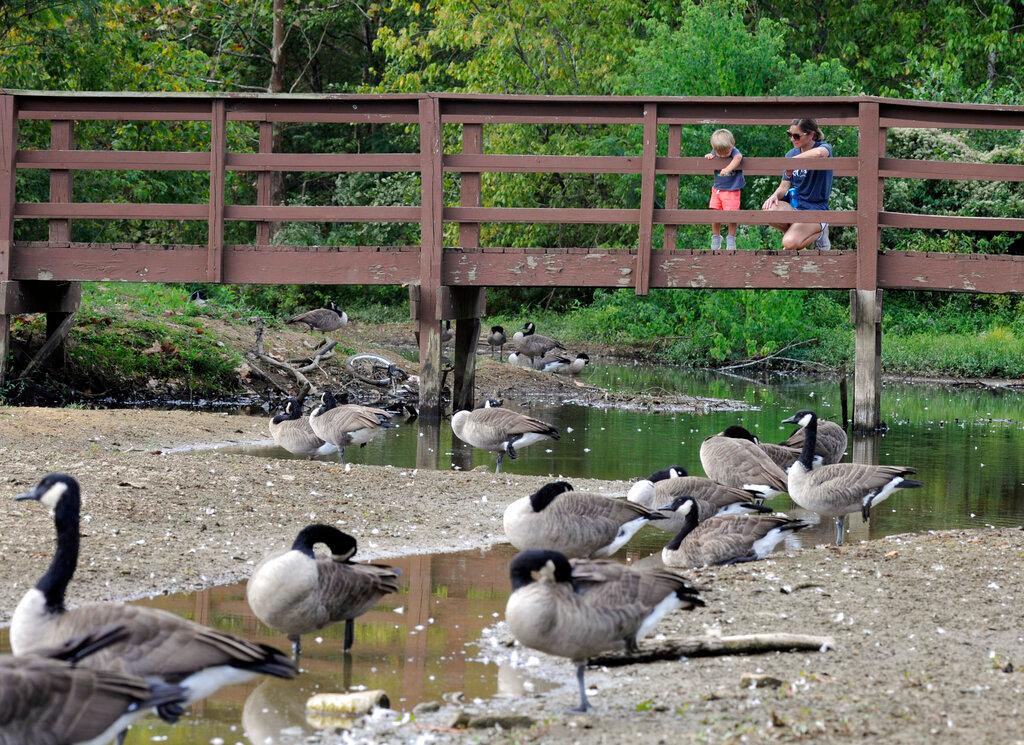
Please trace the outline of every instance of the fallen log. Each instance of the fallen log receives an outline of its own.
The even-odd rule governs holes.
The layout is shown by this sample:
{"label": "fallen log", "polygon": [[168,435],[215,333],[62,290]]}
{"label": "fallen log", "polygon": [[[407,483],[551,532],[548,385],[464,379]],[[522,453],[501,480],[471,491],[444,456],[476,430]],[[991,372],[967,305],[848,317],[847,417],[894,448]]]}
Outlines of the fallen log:
{"label": "fallen log", "polygon": [[591,659],[589,664],[610,667],[691,657],[760,654],[772,652],[809,651],[824,651],[835,647],[834,640],[830,637],[783,633],[770,633],[728,636],[713,636],[673,638],[643,643],[637,653],[615,652]]}

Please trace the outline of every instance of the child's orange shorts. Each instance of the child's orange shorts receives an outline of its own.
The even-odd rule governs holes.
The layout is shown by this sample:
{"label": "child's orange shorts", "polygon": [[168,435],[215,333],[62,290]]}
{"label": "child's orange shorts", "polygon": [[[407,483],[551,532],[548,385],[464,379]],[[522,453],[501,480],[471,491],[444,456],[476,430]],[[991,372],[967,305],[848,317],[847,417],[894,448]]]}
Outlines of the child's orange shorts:
{"label": "child's orange shorts", "polygon": [[720,190],[713,187],[710,200],[709,208],[713,210],[740,210],[740,190]]}

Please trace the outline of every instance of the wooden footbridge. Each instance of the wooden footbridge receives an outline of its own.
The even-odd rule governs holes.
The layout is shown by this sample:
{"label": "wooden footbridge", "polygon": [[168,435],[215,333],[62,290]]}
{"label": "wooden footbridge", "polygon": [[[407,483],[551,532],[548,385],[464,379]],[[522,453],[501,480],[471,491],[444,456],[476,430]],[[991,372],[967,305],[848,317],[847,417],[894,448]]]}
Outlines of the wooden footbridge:
{"label": "wooden footbridge", "polygon": [[[456,319],[455,407],[472,406],[475,350],[487,286],[628,287],[643,295],[653,288],[850,289],[852,317],[856,327],[855,428],[869,431],[879,423],[882,290],[903,289],[988,293],[1024,293],[1024,256],[879,251],[881,229],[1024,232],[1024,219],[893,213],[883,209],[885,179],[991,180],[1024,181],[1024,166],[886,158],[887,131],[893,128],[1024,129],[1024,107],[949,104],[864,97],[770,98],[545,97],[455,94],[383,95],[318,95],[71,93],[0,90],[0,385],[8,369],[10,316],[30,312],[47,312],[49,332],[54,332],[78,303],[77,282],[89,280],[279,284],[407,284],[419,330],[422,416],[427,422],[439,418],[441,319]],[[720,221],[719,212],[678,208],[679,177],[694,174],[710,176],[716,164],[703,158],[707,145],[702,138],[689,155],[682,154],[683,130],[695,125],[784,125],[804,116],[823,124],[858,128],[858,155],[800,164],[858,180],[856,210],[789,213],[734,212],[738,223],[824,222],[857,228],[857,251],[768,251],[720,253],[677,246],[677,226]],[[641,185],[639,203],[615,208],[490,207],[481,204],[481,173],[638,174]],[[403,206],[299,206],[271,204],[271,175],[284,172],[418,172],[421,183],[420,203]],[[485,126],[510,124],[629,125],[642,131],[642,153],[622,157],[484,153]],[[75,170],[208,171],[210,189],[192,204],[82,202],[72,199]],[[273,153],[274,126],[287,123],[396,124],[419,128],[419,151],[403,153]],[[94,121],[189,121],[209,123],[209,149],[192,152],[75,150],[74,123]],[[615,248],[481,247],[480,226],[487,223],[626,224],[638,226],[638,245]],[[271,223],[293,221],[419,223],[421,243],[410,246],[307,246],[270,244]],[[191,220],[207,224],[207,242],[200,245],[102,244],[73,241],[72,220]],[[32,169],[50,171],[49,202],[19,202],[18,175]],[[256,174],[255,204],[229,204],[224,189],[228,171]],[[50,149],[21,149],[17,132],[30,120],[50,122]],[[246,123],[259,133],[257,152],[231,152],[227,146],[228,123]],[[780,157],[746,157],[742,167],[747,175],[778,175],[792,162]],[[254,244],[230,245],[224,241],[227,220],[256,223]],[[15,221],[47,221],[49,240],[18,240]],[[444,204],[444,174],[457,174],[460,184],[459,204]],[[445,152],[442,134],[451,125],[461,129],[461,152]],[[445,225],[458,225],[458,238],[445,243]],[[664,226],[662,246],[652,245],[656,225]],[[657,177],[665,177],[664,202],[659,206]]]}

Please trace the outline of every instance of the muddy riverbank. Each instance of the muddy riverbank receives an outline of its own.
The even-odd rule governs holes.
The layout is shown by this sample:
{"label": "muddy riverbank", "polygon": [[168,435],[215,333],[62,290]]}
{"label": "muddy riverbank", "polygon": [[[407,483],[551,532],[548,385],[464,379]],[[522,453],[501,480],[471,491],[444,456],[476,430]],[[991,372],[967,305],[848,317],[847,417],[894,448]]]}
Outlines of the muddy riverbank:
{"label": "muddy riverbank", "polygon": [[[879,741],[1014,742],[1020,739],[1024,682],[1024,614],[1018,597],[1024,576],[1024,530],[1004,528],[891,537],[838,549],[821,547],[778,556],[767,562],[694,573],[709,605],[702,611],[670,617],[657,631],[665,635],[730,634],[782,631],[834,637],[834,651],[694,659],[589,671],[595,712],[585,718],[563,714],[576,696],[569,664],[519,650],[519,659],[560,687],[548,694],[444,706],[400,725],[381,723],[352,732],[359,741],[413,741],[425,735],[443,740],[508,741],[510,734],[493,729],[461,731],[450,726],[461,713],[527,715],[532,725],[510,735],[518,741],[622,742],[641,732],[654,742]],[[481,546],[500,540],[503,507],[549,479],[478,472],[434,472],[304,461],[267,461],[256,457],[202,451],[166,453],[167,448],[198,442],[265,438],[265,419],[179,412],[0,408],[0,491],[9,499],[52,469],[76,474],[83,486],[83,555],[68,597],[71,604],[197,589],[244,578],[269,546],[289,542],[299,527],[313,520],[335,523],[360,538],[360,555],[367,558]],[[0,521],[0,619],[6,621],[21,594],[45,570],[54,546],[52,521],[40,505],[8,502]],[[501,636],[500,627],[481,641],[481,655],[507,660],[511,650],[487,639]],[[573,479],[577,486],[622,495],[626,483]],[[778,687],[746,689],[739,686],[743,673],[766,674]],[[322,735],[322,743],[347,741],[335,735]]]}

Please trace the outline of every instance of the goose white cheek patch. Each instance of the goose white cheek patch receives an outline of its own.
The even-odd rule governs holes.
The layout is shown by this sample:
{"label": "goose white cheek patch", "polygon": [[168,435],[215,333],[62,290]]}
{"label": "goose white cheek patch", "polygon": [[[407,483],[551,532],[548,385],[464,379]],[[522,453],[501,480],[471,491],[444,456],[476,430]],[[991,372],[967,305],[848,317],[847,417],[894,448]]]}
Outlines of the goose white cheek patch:
{"label": "goose white cheek patch", "polygon": [[57,482],[46,491],[41,498],[40,502],[50,509],[55,509],[61,498],[67,490],[67,484],[61,482]]}

